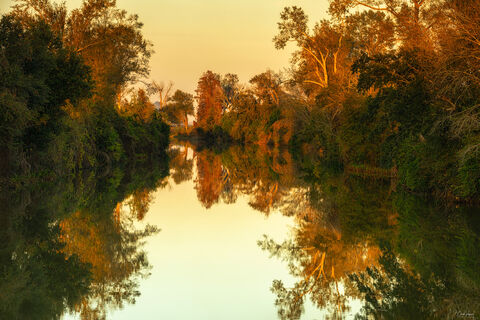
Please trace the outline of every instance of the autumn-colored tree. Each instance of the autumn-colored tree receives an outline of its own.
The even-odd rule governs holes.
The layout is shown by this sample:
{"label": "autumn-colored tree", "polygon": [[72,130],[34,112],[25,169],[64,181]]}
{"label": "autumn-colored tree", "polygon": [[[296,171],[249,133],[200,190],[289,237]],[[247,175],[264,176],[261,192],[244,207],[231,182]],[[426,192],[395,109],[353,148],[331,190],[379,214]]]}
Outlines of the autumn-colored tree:
{"label": "autumn-colored tree", "polygon": [[256,114],[256,121],[258,121],[259,109],[258,103],[257,101],[251,92],[240,92],[230,111],[225,114],[223,118],[223,127],[233,139],[240,141],[246,141],[250,142],[255,140],[252,119],[254,119]]}
{"label": "autumn-colored tree", "polygon": [[282,84],[283,80],[281,75],[269,70],[266,71],[251,78],[249,82],[253,85],[253,93],[262,104],[279,104],[279,96],[283,93]]}
{"label": "autumn-colored tree", "polygon": [[225,112],[230,111],[234,104],[240,93],[239,86],[239,79],[237,75],[228,73],[221,78],[221,84],[224,95],[223,96],[223,111]]}
{"label": "autumn-colored tree", "polygon": [[126,11],[116,8],[116,0],[85,0],[80,8],[68,12],[65,4],[57,5],[48,0],[17,0],[13,13],[26,23],[36,19],[41,19],[47,22],[61,38],[65,44],[84,57],[86,64],[92,68],[92,74],[96,84],[95,99],[106,106],[110,106],[114,104],[117,93],[125,84],[132,83],[147,75],[149,71],[148,63],[151,53],[151,44],[142,36],[141,29],[143,24],[138,21],[138,15],[129,15]]}
{"label": "autumn-colored tree", "polygon": [[198,104],[196,115],[196,122],[197,126],[206,129],[212,129],[215,125],[219,125],[220,123],[223,112],[222,102],[224,98],[224,94],[222,88],[220,80],[220,76],[210,71],[206,71],[199,80],[196,91],[197,96],[196,97]]}
{"label": "autumn-colored tree", "polygon": [[292,7],[286,7],[281,14],[281,22],[278,23],[279,33],[274,39],[276,49],[282,49],[291,41],[295,42],[301,50],[294,55],[294,60],[303,75],[303,82],[315,85],[324,88],[328,87],[331,77],[339,72],[339,65],[343,62],[339,61],[346,56],[345,49],[344,33],[341,26],[333,24],[332,22],[325,20],[315,26],[312,32],[308,27],[308,17],[301,8],[294,6]]}
{"label": "autumn-colored tree", "polygon": [[167,119],[172,123],[177,124],[183,124],[186,133],[188,133],[188,116],[194,114],[194,104],[193,106],[194,99],[192,95],[181,90],[177,90],[169,100],[163,111],[167,114]]}
{"label": "autumn-colored tree", "polygon": [[[290,42],[294,42],[299,49],[293,54],[292,65],[292,76],[289,82],[296,84],[297,92],[297,99],[305,96],[308,104],[319,106],[327,110],[328,120],[333,127],[338,116],[344,107],[344,103],[355,93],[356,76],[351,71],[351,66],[355,58],[354,46],[359,46],[349,35],[346,23],[332,20],[322,20],[311,29],[308,26],[308,17],[300,7],[286,7],[280,16],[281,20],[278,24],[279,34],[273,39],[277,49],[283,49]],[[283,128],[292,128],[291,122]]]}
{"label": "autumn-colored tree", "polygon": [[396,40],[405,48],[421,47],[422,48],[431,48],[432,44],[432,33],[431,35],[432,26],[436,23],[443,4],[445,0],[330,0],[329,12],[338,19],[342,19],[357,8],[383,12],[392,18],[395,23]]}
{"label": "autumn-colored tree", "polygon": [[151,103],[149,98],[146,93],[143,89],[138,89],[135,95],[131,97],[130,101],[125,101],[118,106],[120,113],[129,116],[136,118],[141,121],[145,122],[149,122],[152,118],[155,111],[155,106]]}
{"label": "autumn-colored tree", "polygon": [[287,127],[279,124],[284,121],[281,108],[289,103],[283,103],[287,94],[283,84],[284,80],[281,74],[268,70],[255,76],[250,79],[251,86],[246,89],[239,90],[234,103],[228,114],[224,116],[223,126],[235,139],[257,143],[261,145],[280,141],[281,139],[272,139],[272,134],[275,134],[282,126],[282,130]]}

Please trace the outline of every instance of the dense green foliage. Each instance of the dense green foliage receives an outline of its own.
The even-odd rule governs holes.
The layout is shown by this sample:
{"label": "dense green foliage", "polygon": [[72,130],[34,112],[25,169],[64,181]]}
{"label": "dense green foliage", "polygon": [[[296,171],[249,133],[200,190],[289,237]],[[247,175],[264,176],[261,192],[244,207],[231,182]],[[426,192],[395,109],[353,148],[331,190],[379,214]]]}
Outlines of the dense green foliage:
{"label": "dense green foliage", "polygon": [[[5,15],[0,22],[0,71],[2,75],[0,82],[0,127],[2,148],[1,153],[1,175],[5,182],[20,182],[22,177],[43,177],[54,174],[69,175],[81,169],[127,161],[132,159],[162,156],[168,143],[169,127],[163,123],[158,112],[152,112],[146,119],[141,112],[121,113],[117,112],[115,104],[108,107],[91,97],[96,85],[91,76],[91,68],[84,63],[82,57],[69,47],[65,47],[59,37],[55,35],[42,19],[27,24],[12,15]],[[149,102],[134,95],[127,107],[142,111]],[[86,105],[90,111],[84,111]]]}
{"label": "dense green foliage", "polygon": [[[123,40],[136,39],[138,47],[134,49],[111,42],[89,53],[60,31],[55,18],[66,12],[64,6],[54,6],[48,1],[23,1],[24,6],[0,18],[0,163],[1,218],[2,224],[0,252],[0,319],[59,319],[66,310],[81,312],[84,318],[101,318],[109,306],[120,306],[126,301],[132,302],[138,294],[136,280],[149,265],[144,252],[140,250],[141,239],[157,230],[152,227],[136,231],[130,218],[122,219],[120,206],[125,200],[138,220],[142,219],[148,209],[149,193],[157,188],[168,172],[166,149],[169,142],[169,129],[142,89],[123,100],[114,98],[138,75],[146,75],[145,46],[140,32],[130,33],[125,20]],[[102,59],[112,49],[123,70],[111,66],[108,71]],[[86,233],[98,243],[91,256],[84,254],[82,245],[89,246],[82,238]],[[103,7],[99,2],[86,1],[84,11],[112,9],[114,1]],[[51,15],[35,15],[30,12],[32,2],[38,5]],[[79,16],[81,11],[75,11],[69,23]],[[116,32],[113,25],[101,30]],[[109,268],[107,278],[102,272],[102,267]],[[140,25],[134,24],[130,31],[137,30]]]}
{"label": "dense green foliage", "polygon": [[[80,57],[63,48],[61,41],[53,34],[45,23],[39,21],[26,29],[11,16],[3,16],[0,23],[0,36],[2,44],[0,56],[2,70],[1,89],[2,117],[0,126],[2,135],[4,169],[10,165],[28,165],[28,162],[37,162],[43,152],[49,148],[49,143],[61,132],[65,130],[65,111],[61,108],[67,100],[76,103],[79,99],[87,97],[92,86],[89,70],[82,62]],[[38,154],[36,161],[28,161],[26,152]]]}

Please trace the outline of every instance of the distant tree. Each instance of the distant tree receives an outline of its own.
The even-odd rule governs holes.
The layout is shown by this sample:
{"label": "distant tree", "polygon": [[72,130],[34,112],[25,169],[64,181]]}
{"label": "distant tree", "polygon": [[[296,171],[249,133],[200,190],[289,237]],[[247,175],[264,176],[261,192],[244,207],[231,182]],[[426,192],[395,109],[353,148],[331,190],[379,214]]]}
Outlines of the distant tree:
{"label": "distant tree", "polygon": [[151,81],[153,82],[149,85],[148,92],[150,94],[158,95],[158,105],[159,109],[161,109],[165,107],[169,100],[171,95],[171,93],[173,86],[173,82],[170,82],[166,85],[162,82],[159,83],[155,81]]}
{"label": "distant tree", "polygon": [[194,108],[193,103],[194,99],[192,94],[187,93],[180,90],[177,90],[169,100],[165,108],[167,115],[168,120],[173,123],[178,124],[183,124],[186,132],[188,131],[188,116],[194,114]]}
{"label": "distant tree", "polygon": [[219,125],[220,123],[223,112],[222,102],[224,98],[224,94],[222,88],[219,75],[212,72],[212,71],[208,71],[203,74],[198,83],[196,91],[197,96],[196,97],[198,104],[196,115],[196,120],[197,126],[206,129],[213,129],[214,125]]}
{"label": "distant tree", "polygon": [[222,89],[224,94],[223,105],[223,111],[229,111],[232,107],[239,94],[239,79],[237,75],[229,73],[222,77],[221,82]]}
{"label": "distant tree", "polygon": [[260,74],[256,75],[250,79],[250,82],[253,86],[253,92],[261,102],[269,104],[279,105],[279,97],[282,93],[282,78],[280,74],[277,74],[270,70],[268,70]]}
{"label": "distant tree", "polygon": [[152,118],[155,111],[155,106],[151,102],[146,92],[142,89],[138,89],[138,91],[131,97],[130,101],[124,101],[119,107],[121,114],[139,119],[143,122],[149,122]]}

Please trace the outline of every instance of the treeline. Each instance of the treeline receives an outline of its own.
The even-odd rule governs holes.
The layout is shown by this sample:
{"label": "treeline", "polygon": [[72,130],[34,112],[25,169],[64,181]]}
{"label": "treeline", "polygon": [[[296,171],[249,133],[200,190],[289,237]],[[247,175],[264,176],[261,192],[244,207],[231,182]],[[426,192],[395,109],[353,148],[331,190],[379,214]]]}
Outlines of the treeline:
{"label": "treeline", "polygon": [[268,71],[253,77],[248,85],[240,85],[235,75],[220,76],[210,71],[206,72],[199,81],[197,91],[198,106],[195,126],[214,135],[227,135],[237,141],[268,146],[290,146],[296,156],[304,160],[304,165],[312,170],[320,163],[328,161],[356,167],[389,169],[398,173],[399,183],[411,191],[432,193],[453,199],[478,199],[480,191],[479,134],[480,130],[478,108],[480,93],[480,3],[476,1],[443,0],[381,1],[331,0],[329,9],[330,19],[322,20],[310,28],[307,14],[299,7],[287,7],[281,14],[274,42],[277,49],[282,49],[290,42],[298,48],[293,55],[290,71],[282,74]]}
{"label": "treeline", "polygon": [[3,182],[17,185],[32,181],[33,176],[44,178],[53,175],[68,175],[86,168],[94,168],[166,155],[164,149],[168,144],[169,127],[164,123],[144,90],[139,89],[126,97],[127,88],[139,79],[148,75],[148,63],[151,52],[151,46],[141,33],[142,24],[136,15],[130,15],[116,7],[115,1],[99,0],[86,0],[79,9],[68,12],[65,5],[39,0],[19,0],[9,13],[2,16],[0,23],[0,135],[1,142],[0,171]]}

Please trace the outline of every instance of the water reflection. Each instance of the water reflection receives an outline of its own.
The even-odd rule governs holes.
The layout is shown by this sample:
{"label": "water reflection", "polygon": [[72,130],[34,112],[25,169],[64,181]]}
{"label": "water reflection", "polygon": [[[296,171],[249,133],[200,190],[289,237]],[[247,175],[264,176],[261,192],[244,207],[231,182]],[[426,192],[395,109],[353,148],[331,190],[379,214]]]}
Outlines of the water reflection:
{"label": "water reflection", "polygon": [[199,201],[208,209],[222,198],[224,203],[234,203],[239,195],[246,195],[250,197],[249,205],[253,208],[268,215],[271,211],[284,205],[292,188],[296,186],[297,180],[291,155],[285,150],[269,150],[258,148],[246,148],[239,146],[234,146],[218,154],[211,150],[203,150],[195,153],[197,171],[196,188]]}
{"label": "water reflection", "polygon": [[139,294],[137,287],[137,278],[147,274],[149,265],[142,247],[142,239],[158,230],[148,225],[144,230],[137,230],[132,223],[147,213],[150,199],[149,193],[161,186],[162,180],[168,173],[166,157],[157,162],[136,164],[131,162],[128,167],[107,168],[107,172],[98,173],[86,170],[78,176],[59,178],[48,183],[40,183],[2,192],[0,200],[2,208],[0,290],[0,319],[56,319],[66,312],[77,312],[82,319],[99,319],[106,318],[107,309],[120,307],[125,303],[132,303]]}
{"label": "water reflection", "polygon": [[[45,319],[58,318],[67,309],[72,310],[88,292],[90,280],[89,266],[81,261],[77,256],[69,256],[62,252],[63,244],[59,239],[60,231],[51,210],[56,207],[60,211],[70,206],[61,199],[54,197],[48,192],[44,192],[41,196],[23,191],[8,194],[2,191],[0,198],[2,208],[0,236],[1,240],[0,263],[0,314],[2,319]],[[54,204],[44,201],[43,196],[52,196],[50,199],[58,203]]]}
{"label": "water reflection", "polygon": [[479,317],[480,305],[480,215],[475,207],[451,206],[404,192],[390,177],[362,175],[333,163],[323,162],[320,155],[293,156],[286,150],[275,148],[234,146],[222,151],[195,148],[187,143],[170,148],[168,166],[166,159],[110,169],[106,173],[86,172],[71,178],[58,180],[45,185],[33,185],[0,193],[2,208],[0,238],[0,319],[53,319],[72,312],[82,319],[108,319],[111,311],[133,304],[141,293],[139,282],[150,273],[151,265],[143,248],[146,237],[158,233],[158,228],[147,225],[138,229],[138,221],[147,221],[154,191],[173,189],[192,184],[199,203],[206,209],[213,210],[218,206],[236,207],[241,199],[246,198],[251,209],[266,217],[275,213],[288,217],[295,224],[283,242],[268,235],[258,238],[258,250],[263,250],[264,257],[280,261],[289,273],[291,279],[276,279],[275,273],[268,277],[274,297],[269,303],[276,306],[279,319],[301,319],[309,304],[321,310],[322,317],[332,319],[355,318],[408,319],[455,318],[465,314]]}
{"label": "water reflection", "polygon": [[343,177],[342,178],[328,181],[328,186],[318,181],[303,187],[303,202],[296,212],[290,205],[288,213],[295,215],[297,221],[292,240],[279,244],[266,237],[258,243],[260,247],[271,255],[287,262],[291,273],[298,280],[293,287],[287,289],[281,281],[274,281],[272,290],[277,296],[276,302],[280,319],[299,319],[302,313],[304,300],[309,297],[316,306],[325,310],[334,318],[340,318],[351,310],[351,304],[362,297],[355,286],[351,282],[348,275],[357,272],[363,272],[368,267],[376,266],[380,251],[377,242],[390,234],[394,226],[389,217],[393,215],[386,201],[380,201],[389,194],[384,191],[385,183],[379,182],[360,187],[357,177]]}
{"label": "water reflection", "polygon": [[180,184],[184,182],[192,179],[193,175],[193,162],[194,162],[193,158],[189,157],[189,149],[186,145],[182,148],[174,147],[170,149],[170,167],[171,165],[170,175],[175,183],[176,184]]}
{"label": "water reflection", "polygon": [[198,175],[196,185],[198,198],[207,209],[221,201],[232,204],[239,195],[247,195],[252,208],[267,215],[273,210],[279,210],[282,214],[294,217],[296,222],[291,238],[283,243],[277,243],[266,235],[258,241],[259,247],[284,263],[296,281],[293,286],[287,286],[280,280],[274,280],[271,289],[276,296],[275,303],[280,319],[301,319],[306,298],[326,313],[325,317],[335,319],[351,317],[352,307],[363,305],[356,318],[420,318],[454,318],[460,314],[478,316],[480,303],[480,253],[479,249],[480,217],[476,208],[454,207],[404,192],[388,174],[367,175],[319,161],[313,163],[305,158],[294,161],[288,151],[257,147],[247,148],[235,146],[218,153],[208,149],[195,152]]}

